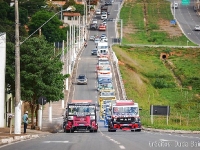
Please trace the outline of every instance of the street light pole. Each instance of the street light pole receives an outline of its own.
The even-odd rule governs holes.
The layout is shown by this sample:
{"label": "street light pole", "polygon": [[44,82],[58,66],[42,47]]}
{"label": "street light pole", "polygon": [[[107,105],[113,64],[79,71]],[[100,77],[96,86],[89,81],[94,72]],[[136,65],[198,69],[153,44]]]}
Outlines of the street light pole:
{"label": "street light pole", "polygon": [[21,134],[21,102],[21,98],[20,81],[20,49],[19,32],[19,13],[18,4],[18,0],[15,0],[15,124],[14,133],[17,134]]}

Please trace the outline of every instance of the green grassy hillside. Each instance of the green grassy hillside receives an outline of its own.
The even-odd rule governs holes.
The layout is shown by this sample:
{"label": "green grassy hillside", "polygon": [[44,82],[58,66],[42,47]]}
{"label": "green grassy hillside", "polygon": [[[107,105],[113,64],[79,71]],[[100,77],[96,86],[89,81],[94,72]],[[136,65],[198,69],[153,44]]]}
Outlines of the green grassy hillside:
{"label": "green grassy hillside", "polygon": [[[200,49],[188,48],[189,49],[179,48],[159,48],[119,46],[112,46],[119,60],[120,71],[122,75],[128,99],[132,99],[137,102],[143,109],[140,113],[143,125],[150,126],[155,128],[195,130],[200,130],[200,53]],[[123,44],[146,44],[181,45],[183,46],[187,44],[187,39],[181,32],[178,26],[170,26],[170,20],[173,19],[170,8],[170,3],[163,0],[150,0],[146,1],[138,0],[135,1],[131,0],[127,0],[124,5],[120,14],[120,18],[123,19],[124,24],[123,39]],[[170,105],[170,113],[168,125],[167,124],[165,116],[154,116],[154,123],[151,125],[150,114],[150,104],[157,105]],[[187,45],[194,45],[191,41]]]}
{"label": "green grassy hillside", "polygon": [[[126,92],[128,99],[132,99],[137,102],[143,109],[141,112],[141,116],[143,124],[147,126],[178,129],[183,129],[200,130],[200,75],[200,49],[180,49],[152,48],[141,48],[123,47],[114,46],[113,48],[119,60],[120,69],[123,79],[125,86]],[[155,117],[154,123],[155,124],[151,125],[150,118],[150,104],[157,105],[169,105],[171,110],[168,127],[166,124],[166,117]],[[169,57],[164,60],[159,58],[163,53]]]}

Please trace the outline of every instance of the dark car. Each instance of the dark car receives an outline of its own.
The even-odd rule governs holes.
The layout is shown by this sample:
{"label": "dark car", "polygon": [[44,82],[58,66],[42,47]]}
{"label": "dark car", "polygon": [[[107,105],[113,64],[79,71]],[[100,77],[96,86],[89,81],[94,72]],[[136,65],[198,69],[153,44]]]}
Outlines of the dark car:
{"label": "dark car", "polygon": [[90,29],[93,30],[97,30],[98,29],[98,25],[94,23],[90,24]]}
{"label": "dark car", "polygon": [[97,49],[93,49],[92,51],[91,49],[91,55],[97,55]]}
{"label": "dark car", "polygon": [[87,79],[86,75],[82,74],[80,74],[77,79],[77,84],[82,84],[87,85]]}

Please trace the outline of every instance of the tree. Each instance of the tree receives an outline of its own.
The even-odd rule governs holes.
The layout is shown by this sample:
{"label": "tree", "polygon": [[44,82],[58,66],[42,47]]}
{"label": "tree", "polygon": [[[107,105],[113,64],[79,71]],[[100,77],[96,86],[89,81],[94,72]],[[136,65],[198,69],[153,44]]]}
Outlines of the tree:
{"label": "tree", "polygon": [[81,14],[82,15],[84,15],[84,5],[80,4],[75,4],[77,3],[73,0],[67,0],[64,6],[63,5],[63,9],[67,9],[69,6],[73,6],[77,9],[73,12],[77,12]]}
{"label": "tree", "polygon": [[[48,43],[43,36],[41,37],[35,37],[31,38],[21,45],[20,50],[21,56],[20,61],[21,61],[20,65],[21,73],[20,75],[21,79],[21,96],[22,100],[28,102],[30,105],[32,117],[31,120],[33,126],[34,113],[36,109],[38,104],[37,102],[38,98],[42,95],[47,98],[48,102],[53,101],[58,101],[64,97],[63,91],[64,87],[64,80],[70,75],[66,74],[64,75],[61,73],[63,64],[58,56],[54,56],[53,45]],[[15,90],[14,91],[15,86],[14,79],[15,76],[14,71],[15,67],[14,58],[14,45],[9,43],[7,48],[6,71],[6,85],[9,85],[12,93],[14,94]]]}
{"label": "tree", "polygon": [[46,1],[45,3],[46,0],[19,0],[19,8],[25,8],[28,12],[28,16],[30,17],[38,11],[42,9],[42,7],[46,5]]}
{"label": "tree", "polygon": [[[66,31],[65,29],[61,29],[60,26],[62,26],[62,22],[59,20],[57,16],[54,16],[46,25],[41,28],[42,32],[42,33],[45,37],[47,41],[52,42],[56,42],[61,41],[66,39]],[[34,15],[33,15],[31,20],[28,25],[29,29],[29,34],[33,33],[36,30],[50,18],[56,13],[50,12],[48,12],[44,10],[40,11],[39,11]]]}

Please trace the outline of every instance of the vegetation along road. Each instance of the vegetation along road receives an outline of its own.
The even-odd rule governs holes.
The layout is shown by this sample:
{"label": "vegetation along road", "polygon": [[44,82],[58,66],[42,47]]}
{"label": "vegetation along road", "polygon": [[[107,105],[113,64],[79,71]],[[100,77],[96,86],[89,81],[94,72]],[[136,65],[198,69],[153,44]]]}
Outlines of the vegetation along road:
{"label": "vegetation along road", "polygon": [[[130,1],[126,1],[121,11],[120,16],[124,21],[124,29],[123,46],[114,46],[113,48],[119,60],[120,70],[121,71],[128,99],[133,99],[141,105],[142,109],[141,114],[143,125],[154,127],[154,128],[195,130],[199,130],[200,116],[200,76],[199,78],[200,70],[200,52],[199,48],[180,48],[184,46],[193,46],[197,45],[191,42],[186,38],[177,25],[173,26],[169,23],[173,17],[171,13],[170,2],[166,1],[153,0],[149,1],[142,1],[138,0],[134,2]],[[151,124],[149,108],[151,104],[156,105],[170,105],[170,111],[169,124],[166,126],[166,117],[161,117],[155,116],[154,124]],[[147,46],[143,47],[135,47],[127,46],[128,44],[151,45],[156,47],[151,47]],[[171,45],[178,46],[177,48],[173,47],[167,47],[161,45]],[[157,47],[156,45],[160,45],[162,47]],[[191,16],[185,16],[186,18]]]}

